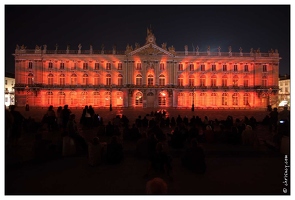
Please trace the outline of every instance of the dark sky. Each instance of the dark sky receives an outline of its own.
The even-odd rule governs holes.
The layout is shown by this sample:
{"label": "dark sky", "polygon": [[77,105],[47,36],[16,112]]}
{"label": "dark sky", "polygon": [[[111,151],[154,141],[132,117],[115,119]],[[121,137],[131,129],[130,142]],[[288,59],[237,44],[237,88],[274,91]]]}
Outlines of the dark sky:
{"label": "dark sky", "polygon": [[190,51],[192,51],[192,44],[199,47],[200,51],[206,51],[208,45],[215,52],[220,45],[222,51],[228,51],[228,46],[232,46],[232,52],[238,52],[240,47],[247,53],[252,48],[256,49],[260,48],[261,52],[267,52],[271,49],[278,49],[281,58],[280,65],[280,74],[290,74],[290,5],[276,5],[272,6],[262,5],[188,5],[161,6],[145,5],[120,5],[115,6],[99,5],[28,5],[5,5],[5,71],[14,72],[14,52],[16,44],[20,45],[24,44],[29,49],[34,49],[36,45],[47,45],[47,50],[55,50],[55,44],[59,44],[59,49],[65,50],[69,43],[71,50],[78,50],[78,44],[82,43],[82,50],[88,50],[91,43],[94,50],[100,50],[103,43],[106,49],[111,50],[114,43],[118,50],[125,50],[127,44],[133,45],[137,42],[141,45],[145,44],[146,30],[151,25],[159,46],[164,42],[169,46],[173,45],[177,51],[184,51],[184,45],[188,45]]}

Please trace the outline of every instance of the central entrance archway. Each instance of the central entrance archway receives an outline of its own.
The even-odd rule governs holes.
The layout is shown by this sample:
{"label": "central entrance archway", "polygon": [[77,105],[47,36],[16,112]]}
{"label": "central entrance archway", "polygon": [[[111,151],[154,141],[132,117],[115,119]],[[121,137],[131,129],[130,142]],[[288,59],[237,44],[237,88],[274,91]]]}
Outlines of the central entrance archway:
{"label": "central entrance archway", "polygon": [[154,95],[152,92],[149,92],[147,95],[147,107],[154,107],[155,96]]}

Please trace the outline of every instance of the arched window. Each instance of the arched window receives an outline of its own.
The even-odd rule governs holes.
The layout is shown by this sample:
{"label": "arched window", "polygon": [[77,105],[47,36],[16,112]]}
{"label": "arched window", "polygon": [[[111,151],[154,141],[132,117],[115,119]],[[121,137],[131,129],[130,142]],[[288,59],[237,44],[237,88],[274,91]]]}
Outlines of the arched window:
{"label": "arched window", "polygon": [[183,86],[184,82],[184,76],[183,75],[179,75],[178,78],[178,86]]}
{"label": "arched window", "polygon": [[94,92],[93,93],[94,102],[93,100],[94,105],[99,106],[100,105],[100,101],[101,97],[99,92],[98,91],[96,91]]}
{"label": "arched window", "polygon": [[237,75],[236,75],[234,76],[233,77],[233,87],[238,87],[238,81],[239,79]]}
{"label": "arched window", "polygon": [[122,74],[118,74],[118,85],[122,86],[123,84],[123,75]]}
{"label": "arched window", "polygon": [[63,92],[58,92],[58,104],[61,106],[66,104],[65,101],[65,93]]}
{"label": "arched window", "polygon": [[117,91],[117,99],[116,97],[117,106],[121,106],[119,107],[123,106],[123,92],[119,91],[118,93]]}
{"label": "arched window", "polygon": [[185,97],[183,92],[180,92],[178,95],[178,106],[181,107],[185,106]]}
{"label": "arched window", "polygon": [[158,100],[158,105],[161,106],[165,106],[166,104],[166,93],[162,91],[159,93]]}
{"label": "arched window", "polygon": [[88,79],[88,74],[83,74],[83,85],[88,85],[89,84]]}
{"label": "arched window", "polygon": [[87,105],[88,103],[87,93],[88,92],[84,91],[82,92],[81,93],[81,105]]}
{"label": "arched window", "polygon": [[262,85],[263,87],[267,87],[267,78],[268,77],[264,76],[262,78]]}
{"label": "arched window", "polygon": [[249,94],[248,93],[244,93],[243,98],[243,105],[249,105]]}
{"label": "arched window", "polygon": [[49,74],[48,77],[48,85],[52,85],[51,86],[53,85],[54,78],[53,74]]}
{"label": "arched window", "polygon": [[137,74],[136,79],[136,85],[142,85],[142,75],[141,74]]}
{"label": "arched window", "polygon": [[216,93],[212,93],[211,96],[211,104],[212,106],[216,106],[217,104],[217,94]]}
{"label": "arched window", "polygon": [[194,81],[195,79],[194,75],[190,75],[189,78],[189,86],[194,86],[195,85]]}
{"label": "arched window", "polygon": [[234,93],[232,96],[232,105],[238,105],[238,93]]}
{"label": "arched window", "polygon": [[159,84],[160,86],[164,86],[165,84],[165,77],[162,73],[159,77]]}
{"label": "arched window", "polygon": [[30,85],[34,84],[34,77],[32,73],[29,73],[28,76],[28,85]]}
{"label": "arched window", "polygon": [[135,105],[138,106],[142,106],[143,94],[141,92],[137,92],[135,96]]}
{"label": "arched window", "polygon": [[244,83],[244,87],[249,87],[249,77],[248,76],[244,76],[244,81],[243,79]]}
{"label": "arched window", "polygon": [[59,76],[60,81],[60,85],[63,86],[65,85],[65,74],[60,74],[60,78]]}
{"label": "arched window", "polygon": [[228,78],[225,74],[222,78],[222,85],[223,87],[227,87],[227,82]]}
{"label": "arched window", "polygon": [[206,106],[206,95],[207,97],[206,93],[201,93],[200,96],[200,105],[202,106]]}
{"label": "arched window", "polygon": [[202,87],[206,86],[206,76],[204,75],[203,74],[200,78],[200,87]]}
{"label": "arched window", "polygon": [[47,92],[47,105],[53,105],[53,92],[49,91],[51,92]]}
{"label": "arched window", "polygon": [[106,76],[106,85],[111,85],[111,76],[112,75],[108,74]]}
{"label": "arched window", "polygon": [[228,105],[228,94],[227,93],[223,93],[222,96],[222,105]]}
{"label": "arched window", "polygon": [[75,91],[71,91],[73,92],[70,92],[70,104],[73,105],[77,105],[77,93]]}
{"label": "arched window", "polygon": [[71,77],[71,85],[77,85],[77,75],[76,74],[72,74]]}
{"label": "arched window", "polygon": [[150,86],[154,85],[154,80],[153,82],[154,78],[152,74],[149,74],[148,77],[148,85]]}
{"label": "arched window", "polygon": [[95,74],[94,79],[94,85],[99,85],[100,83],[100,75],[99,74]]}
{"label": "arched window", "polygon": [[211,87],[216,87],[217,85],[216,86],[217,79],[216,75],[213,75],[211,78]]}
{"label": "arched window", "polygon": [[108,92],[105,92],[105,106],[110,106],[111,98],[111,94],[108,90]]}

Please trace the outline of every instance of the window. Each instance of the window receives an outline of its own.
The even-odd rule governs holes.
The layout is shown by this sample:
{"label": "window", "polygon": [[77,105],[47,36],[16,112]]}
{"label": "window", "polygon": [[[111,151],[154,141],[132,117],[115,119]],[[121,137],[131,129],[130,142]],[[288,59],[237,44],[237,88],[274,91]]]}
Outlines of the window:
{"label": "window", "polygon": [[227,93],[223,93],[222,96],[222,105],[228,105],[228,94]]}
{"label": "window", "polygon": [[238,65],[235,64],[234,67],[234,72],[237,72],[238,70]]}
{"label": "window", "polygon": [[212,66],[212,71],[216,71],[216,65],[214,63]]}
{"label": "window", "polygon": [[7,80],[5,80],[5,85],[7,85]]}
{"label": "window", "polygon": [[5,102],[8,102],[8,97],[5,97]]}
{"label": "window", "polygon": [[72,74],[71,77],[71,85],[77,85],[77,75],[76,74]]}
{"label": "window", "polygon": [[189,86],[194,86],[194,82],[195,78],[193,75],[190,75],[189,78]]}
{"label": "window", "polygon": [[193,105],[194,104],[195,106],[196,97],[196,93],[194,92],[190,92],[189,95],[189,105]]}
{"label": "window", "polygon": [[49,74],[48,77],[48,85],[53,85],[54,77],[53,79],[53,74]]}
{"label": "window", "polygon": [[267,72],[267,65],[263,65],[263,72]]}
{"label": "window", "polygon": [[124,75],[120,74],[118,76],[118,85],[122,86],[123,84],[123,76]]}
{"label": "window", "polygon": [[82,81],[83,85],[88,85],[89,84],[88,79],[88,74],[83,74],[83,78]]}
{"label": "window", "polygon": [[200,96],[200,104],[201,106],[205,106],[206,104],[206,93],[201,93]]}
{"label": "window", "polygon": [[162,73],[159,77],[159,84],[160,86],[164,86],[165,84],[165,77]]}
{"label": "window", "polygon": [[118,70],[122,70],[122,63],[120,61],[118,64]]}
{"label": "window", "polygon": [[227,87],[227,78],[228,80],[227,76],[223,76],[222,79],[222,85],[223,87]]}
{"label": "window", "polygon": [[141,70],[142,68],[142,67],[141,63],[137,63],[136,66],[136,70]]}
{"label": "window", "polygon": [[31,69],[32,69],[33,63],[30,61],[28,64],[28,68]]}
{"label": "window", "polygon": [[88,70],[88,63],[83,63],[83,70]]}
{"label": "window", "polygon": [[201,71],[205,71],[205,65],[203,63],[201,66]]}
{"label": "window", "polygon": [[181,62],[178,66],[178,70],[181,71],[185,70],[183,68],[183,64]]}
{"label": "window", "polygon": [[32,73],[29,73],[28,76],[28,83],[29,85],[33,84],[34,80],[33,82],[34,78]]}
{"label": "window", "polygon": [[97,73],[94,77],[94,85],[99,85],[100,83],[100,75],[98,74]]}
{"label": "window", "polygon": [[180,92],[178,95],[178,106],[182,107],[185,106],[185,97],[183,92]]}
{"label": "window", "polygon": [[138,106],[142,106],[143,100],[142,96],[143,98],[143,96],[141,92],[137,92],[135,98],[135,105]]}
{"label": "window", "polygon": [[58,95],[58,104],[61,105],[65,105],[65,93],[63,92],[59,92]]}
{"label": "window", "polygon": [[53,93],[51,92],[47,92],[47,103],[48,105],[52,105],[53,103]]}
{"label": "window", "polygon": [[245,93],[243,97],[243,105],[249,105],[249,94],[247,93]]}
{"label": "window", "polygon": [[232,97],[232,105],[238,105],[238,93],[234,93]]}
{"label": "window", "polygon": [[95,68],[93,69],[98,70],[99,70],[100,66],[98,62],[95,63]]}
{"label": "window", "polygon": [[106,63],[106,70],[111,70],[111,63],[107,62],[109,63]]}
{"label": "window", "polygon": [[112,75],[108,74],[106,76],[106,85],[111,85],[111,76]]}
{"label": "window", "polygon": [[158,105],[161,106],[165,106],[166,104],[166,94],[164,92],[160,92],[159,94],[158,101]]}
{"label": "window", "polygon": [[183,86],[183,80],[184,82],[183,78],[184,79],[183,75],[179,75],[178,78],[178,86]]}
{"label": "window", "polygon": [[136,77],[136,85],[142,85],[142,75],[138,74]]}
{"label": "window", "polygon": [[244,65],[244,71],[247,72],[249,71],[248,66],[249,65]]}
{"label": "window", "polygon": [[149,74],[151,75],[148,75],[148,84],[149,86],[153,85],[153,75]]}
{"label": "window", "polygon": [[117,106],[123,106],[123,92],[119,91],[121,92],[117,92],[117,96],[116,100]]}
{"label": "window", "polygon": [[100,97],[101,99],[100,94],[98,91],[96,91],[94,92],[93,93],[94,103],[93,101],[94,105],[100,105]]}
{"label": "window", "polygon": [[60,85],[63,86],[65,85],[65,76],[66,75],[62,74],[60,76]]}
{"label": "window", "polygon": [[48,69],[52,69],[53,68],[53,64],[54,63],[50,62],[48,64]]}
{"label": "window", "polygon": [[285,87],[285,93],[288,93],[289,92],[288,87]]}
{"label": "window", "polygon": [[62,61],[60,64],[60,70],[64,70],[64,63]]}
{"label": "window", "polygon": [[265,87],[267,86],[267,78],[268,77],[264,76],[262,78],[262,86]]}
{"label": "window", "polygon": [[238,85],[238,76],[234,76],[233,79],[233,87],[237,87]]}
{"label": "window", "polygon": [[77,94],[74,90],[73,92],[70,92],[70,104],[72,105],[76,105],[77,103]]}
{"label": "window", "polygon": [[202,87],[206,86],[206,79],[205,75],[204,75],[200,77],[200,86]]}
{"label": "window", "polygon": [[211,77],[211,87],[216,87],[217,77],[215,75]]}
{"label": "window", "polygon": [[244,87],[249,87],[249,80],[248,76],[245,76],[244,79]]}
{"label": "window", "polygon": [[212,106],[216,106],[217,104],[217,94],[216,93],[212,93],[211,96],[211,104]]}
{"label": "window", "polygon": [[223,71],[227,71],[227,65],[223,65]]}
{"label": "window", "polygon": [[111,101],[110,97],[111,99],[111,94],[108,90],[108,92],[105,92],[105,106],[110,106]]}
{"label": "window", "polygon": [[194,71],[195,69],[194,68],[194,64],[190,64],[189,67],[190,71]]}
{"label": "window", "polygon": [[76,70],[77,68],[77,63],[75,62],[74,62],[72,67],[71,65],[71,70]]}
{"label": "window", "polygon": [[79,102],[83,105],[87,104],[87,98],[88,100],[87,96],[87,92],[83,92],[85,91],[81,92],[81,96],[80,101],[82,102]]}
{"label": "window", "polygon": [[164,63],[160,63],[160,70],[165,70],[165,68]]}

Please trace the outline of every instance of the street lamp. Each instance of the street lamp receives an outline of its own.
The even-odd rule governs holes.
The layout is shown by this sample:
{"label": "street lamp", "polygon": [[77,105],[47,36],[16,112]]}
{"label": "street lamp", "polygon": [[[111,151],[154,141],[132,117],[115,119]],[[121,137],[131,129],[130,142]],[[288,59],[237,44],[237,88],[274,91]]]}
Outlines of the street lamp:
{"label": "street lamp", "polygon": [[110,105],[109,110],[112,111],[112,86],[110,86]]}
{"label": "street lamp", "polygon": [[193,93],[192,106],[191,110],[194,111],[194,92],[195,88],[193,86]]}

